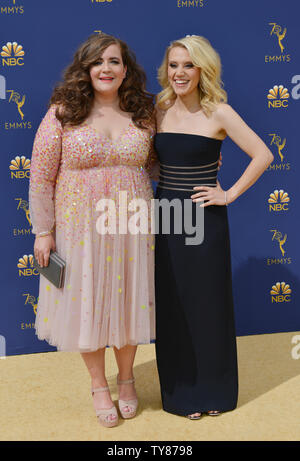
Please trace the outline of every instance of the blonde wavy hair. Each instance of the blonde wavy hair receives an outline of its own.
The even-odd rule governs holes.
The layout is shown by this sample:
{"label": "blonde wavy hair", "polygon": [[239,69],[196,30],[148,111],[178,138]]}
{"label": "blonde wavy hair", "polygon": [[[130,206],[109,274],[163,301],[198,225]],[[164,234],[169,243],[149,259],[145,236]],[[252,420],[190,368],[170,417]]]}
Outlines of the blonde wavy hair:
{"label": "blonde wavy hair", "polygon": [[163,89],[156,97],[158,107],[165,110],[169,108],[176,98],[176,94],[169,82],[168,75],[169,54],[172,49],[176,47],[181,47],[186,48],[190,55],[193,65],[201,69],[200,75],[199,88],[200,103],[204,111],[209,116],[215,110],[218,103],[227,102],[227,94],[223,87],[223,83],[221,79],[221,61],[218,53],[216,52],[207,39],[201,36],[191,35],[193,36],[187,36],[181,39],[173,41],[167,49],[162,63],[158,71],[158,80]]}

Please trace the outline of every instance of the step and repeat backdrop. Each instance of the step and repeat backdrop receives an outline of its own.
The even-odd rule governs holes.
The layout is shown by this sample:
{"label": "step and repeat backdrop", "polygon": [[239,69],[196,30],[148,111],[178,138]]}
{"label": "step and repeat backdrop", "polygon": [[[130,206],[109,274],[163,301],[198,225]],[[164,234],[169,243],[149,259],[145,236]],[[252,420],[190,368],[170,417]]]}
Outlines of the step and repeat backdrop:
{"label": "step and repeat backdrop", "polygon": [[[126,41],[135,52],[148,77],[148,89],[153,93],[158,93],[157,70],[163,57],[165,49],[172,40],[194,34],[206,36],[221,55],[223,69],[222,77],[231,105],[258,134],[270,148],[274,156],[274,161],[256,184],[228,208],[230,224],[233,281],[237,336],[300,330],[299,282],[300,262],[299,256],[300,196],[299,187],[300,159],[299,139],[300,103],[300,62],[299,31],[300,3],[296,0],[284,4],[279,0],[116,0],[0,0],[0,81],[1,211],[1,251],[3,263],[1,273],[0,342],[1,355],[12,355],[56,350],[35,336],[34,325],[38,299],[38,274],[32,264],[34,236],[31,232],[31,222],[28,205],[28,191],[32,145],[36,131],[45,112],[54,86],[61,78],[63,70],[70,62],[77,47],[92,33],[110,33]],[[219,176],[222,187],[228,189],[238,178],[251,160],[228,138],[222,146],[223,163]]]}

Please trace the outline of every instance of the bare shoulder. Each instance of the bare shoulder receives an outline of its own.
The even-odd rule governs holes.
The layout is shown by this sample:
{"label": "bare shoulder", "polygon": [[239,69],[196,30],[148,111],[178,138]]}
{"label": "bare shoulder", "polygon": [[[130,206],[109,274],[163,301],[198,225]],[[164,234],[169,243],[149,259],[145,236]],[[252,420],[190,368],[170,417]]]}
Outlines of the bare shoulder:
{"label": "bare shoulder", "polygon": [[161,109],[163,108],[157,103],[155,105],[155,110],[156,116],[163,116],[165,114],[166,110],[165,109]]}
{"label": "bare shoulder", "polygon": [[156,124],[158,130],[161,125],[166,113],[166,110],[162,109],[156,102],[155,108],[155,112]]}
{"label": "bare shoulder", "polygon": [[229,104],[225,103],[219,103],[217,106],[215,112],[214,110],[213,115],[217,121],[222,121],[226,120],[238,114],[235,111]]}

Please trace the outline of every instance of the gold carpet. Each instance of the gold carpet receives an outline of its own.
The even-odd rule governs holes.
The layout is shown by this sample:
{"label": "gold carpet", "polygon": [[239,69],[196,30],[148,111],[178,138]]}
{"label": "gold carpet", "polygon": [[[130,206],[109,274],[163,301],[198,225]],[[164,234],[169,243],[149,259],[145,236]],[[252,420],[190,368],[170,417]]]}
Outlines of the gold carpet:
{"label": "gold carpet", "polygon": [[[300,359],[292,358],[292,338],[300,332],[238,337],[239,384],[239,399],[237,409],[215,417],[203,416],[200,420],[194,421],[164,412],[161,407],[158,378],[155,360],[155,345],[139,346],[136,359],[135,372],[136,384],[140,405],[137,417],[126,421],[121,419],[118,427],[108,429],[99,425],[95,416],[89,391],[90,387],[89,375],[79,354],[75,353],[57,352],[16,356],[11,356],[0,360],[1,377],[0,390],[0,441],[7,441],[119,441],[193,441],[197,440],[208,441],[273,441],[277,440],[290,441],[300,440]],[[106,367],[108,379],[113,399],[117,399],[116,376],[117,372],[112,349],[108,349]]]}

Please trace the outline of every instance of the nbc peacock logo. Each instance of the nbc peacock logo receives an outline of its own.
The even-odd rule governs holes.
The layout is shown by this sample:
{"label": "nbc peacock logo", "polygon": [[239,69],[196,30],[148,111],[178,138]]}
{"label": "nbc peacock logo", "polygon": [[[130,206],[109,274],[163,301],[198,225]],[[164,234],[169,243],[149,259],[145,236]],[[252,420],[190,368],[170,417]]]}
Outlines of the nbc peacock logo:
{"label": "nbc peacock logo", "polygon": [[270,212],[274,211],[277,212],[282,211],[286,211],[289,209],[288,206],[290,199],[288,193],[281,189],[280,190],[276,190],[270,194],[268,201],[269,205],[269,210]]}
{"label": "nbc peacock logo", "polygon": [[24,254],[18,261],[17,266],[19,270],[18,273],[19,273],[19,277],[23,277],[22,276],[26,277],[34,275],[39,275],[39,272],[34,268],[33,263],[33,256],[32,254],[28,255]]}
{"label": "nbc peacock logo", "polygon": [[2,58],[2,64],[4,67],[7,66],[12,67],[19,66],[23,66],[24,64],[24,57],[25,53],[22,46],[16,42],[7,42],[6,45],[2,46],[2,50],[0,54]]}
{"label": "nbc peacock logo", "polygon": [[20,179],[29,178],[30,176],[30,167],[31,163],[30,159],[29,159],[24,156],[17,156],[13,159],[12,159],[9,167],[11,174],[11,179]]}
{"label": "nbc peacock logo", "polygon": [[273,284],[271,291],[270,289],[271,300],[272,304],[273,302],[277,303],[290,302],[291,300],[291,295],[292,291],[289,284],[285,284],[287,283],[283,281],[281,282],[276,282],[274,286]]}
{"label": "nbc peacock logo", "polygon": [[269,89],[268,96],[267,94],[268,104],[268,108],[287,108],[288,106],[288,100],[290,96],[287,88],[286,88],[282,85],[274,85],[273,88]]}

